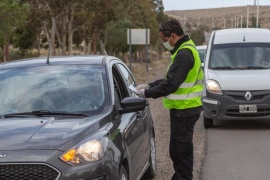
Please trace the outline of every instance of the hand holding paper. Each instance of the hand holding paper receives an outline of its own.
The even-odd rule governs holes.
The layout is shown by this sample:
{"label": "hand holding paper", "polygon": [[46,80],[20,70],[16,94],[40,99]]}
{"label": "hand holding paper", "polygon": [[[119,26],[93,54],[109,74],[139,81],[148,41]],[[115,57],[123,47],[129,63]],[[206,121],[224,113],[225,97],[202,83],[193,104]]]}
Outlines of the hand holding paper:
{"label": "hand holding paper", "polygon": [[144,95],[145,89],[139,89],[136,94],[140,97],[146,98],[145,97],[145,93]]}
{"label": "hand holding paper", "polygon": [[136,86],[136,90],[143,89],[148,89],[148,87],[149,89],[148,84],[143,84]]}
{"label": "hand holding paper", "polygon": [[144,93],[145,89],[143,88],[141,88],[137,89],[138,85],[136,88],[132,85],[129,85],[129,89],[130,89],[134,92],[139,96],[141,97],[145,97]]}
{"label": "hand holding paper", "polygon": [[132,85],[129,85],[129,90],[130,88],[133,92],[137,93],[137,89]]}

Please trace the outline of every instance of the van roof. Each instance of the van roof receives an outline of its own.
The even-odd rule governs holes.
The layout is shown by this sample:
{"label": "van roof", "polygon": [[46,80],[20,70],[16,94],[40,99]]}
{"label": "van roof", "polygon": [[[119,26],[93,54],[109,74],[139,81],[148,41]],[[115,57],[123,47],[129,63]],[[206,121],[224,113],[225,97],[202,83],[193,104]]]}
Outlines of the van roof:
{"label": "van roof", "polygon": [[269,29],[257,28],[237,28],[233,29],[229,29],[217,30],[215,31],[213,44],[221,44],[234,43],[253,42],[261,42],[263,43],[268,42],[269,44],[270,40],[270,31]]}

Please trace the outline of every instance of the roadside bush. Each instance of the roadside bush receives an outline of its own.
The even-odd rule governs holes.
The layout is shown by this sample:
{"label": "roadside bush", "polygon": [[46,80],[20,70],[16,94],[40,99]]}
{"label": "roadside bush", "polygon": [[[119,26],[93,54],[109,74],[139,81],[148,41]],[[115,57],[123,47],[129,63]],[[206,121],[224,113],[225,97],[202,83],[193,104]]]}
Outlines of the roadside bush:
{"label": "roadside bush", "polygon": [[12,48],[9,52],[9,61],[18,60],[16,59],[21,59],[22,58],[22,54],[19,50],[13,49]]}
{"label": "roadside bush", "polygon": [[195,45],[201,45],[205,42],[204,31],[203,29],[196,29],[198,30],[193,30],[190,35],[191,39],[194,41]]}
{"label": "roadside bush", "polygon": [[23,58],[28,58],[39,57],[40,56],[38,52],[36,51],[29,51],[25,53]]}
{"label": "roadside bush", "polygon": [[11,49],[9,53],[10,53],[9,56],[9,60],[11,61],[15,60],[28,58],[39,57],[39,56],[38,52],[34,51],[22,51],[15,49]]}

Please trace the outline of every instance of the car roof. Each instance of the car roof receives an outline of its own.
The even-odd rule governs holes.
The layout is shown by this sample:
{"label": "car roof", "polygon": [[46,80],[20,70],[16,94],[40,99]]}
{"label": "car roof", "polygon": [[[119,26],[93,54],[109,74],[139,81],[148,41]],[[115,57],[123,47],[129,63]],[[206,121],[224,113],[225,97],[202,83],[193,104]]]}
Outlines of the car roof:
{"label": "car roof", "polygon": [[261,42],[263,43],[270,42],[270,31],[269,29],[257,28],[235,28],[233,29],[229,29],[217,30],[213,32],[214,34],[213,44],[221,44],[234,43],[253,42]]}
{"label": "car roof", "polygon": [[[99,55],[77,55],[75,56],[53,56],[49,57],[49,63],[52,65],[56,65],[75,64],[90,64],[101,65],[105,65],[108,60],[113,58],[109,56]],[[13,68],[18,67],[22,67],[35,66],[48,65],[46,64],[47,60],[47,57],[39,57],[35,58],[23,59],[12,61],[10,61],[5,63],[1,63],[0,65],[0,69]]]}

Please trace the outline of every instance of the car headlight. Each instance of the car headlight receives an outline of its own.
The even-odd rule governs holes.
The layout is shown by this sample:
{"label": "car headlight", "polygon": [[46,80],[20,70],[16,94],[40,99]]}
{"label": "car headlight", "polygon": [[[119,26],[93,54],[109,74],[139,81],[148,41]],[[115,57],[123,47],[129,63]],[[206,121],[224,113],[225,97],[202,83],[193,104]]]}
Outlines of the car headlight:
{"label": "car headlight", "polygon": [[209,92],[215,94],[222,95],[222,91],[220,86],[218,82],[214,80],[207,80],[206,83],[206,88],[208,91]]}
{"label": "car headlight", "polygon": [[93,139],[87,140],[77,145],[76,145],[63,153],[59,158],[64,162],[71,165],[80,165],[97,161],[103,158],[108,143],[108,139],[104,137],[105,138],[99,139],[101,140]]}

